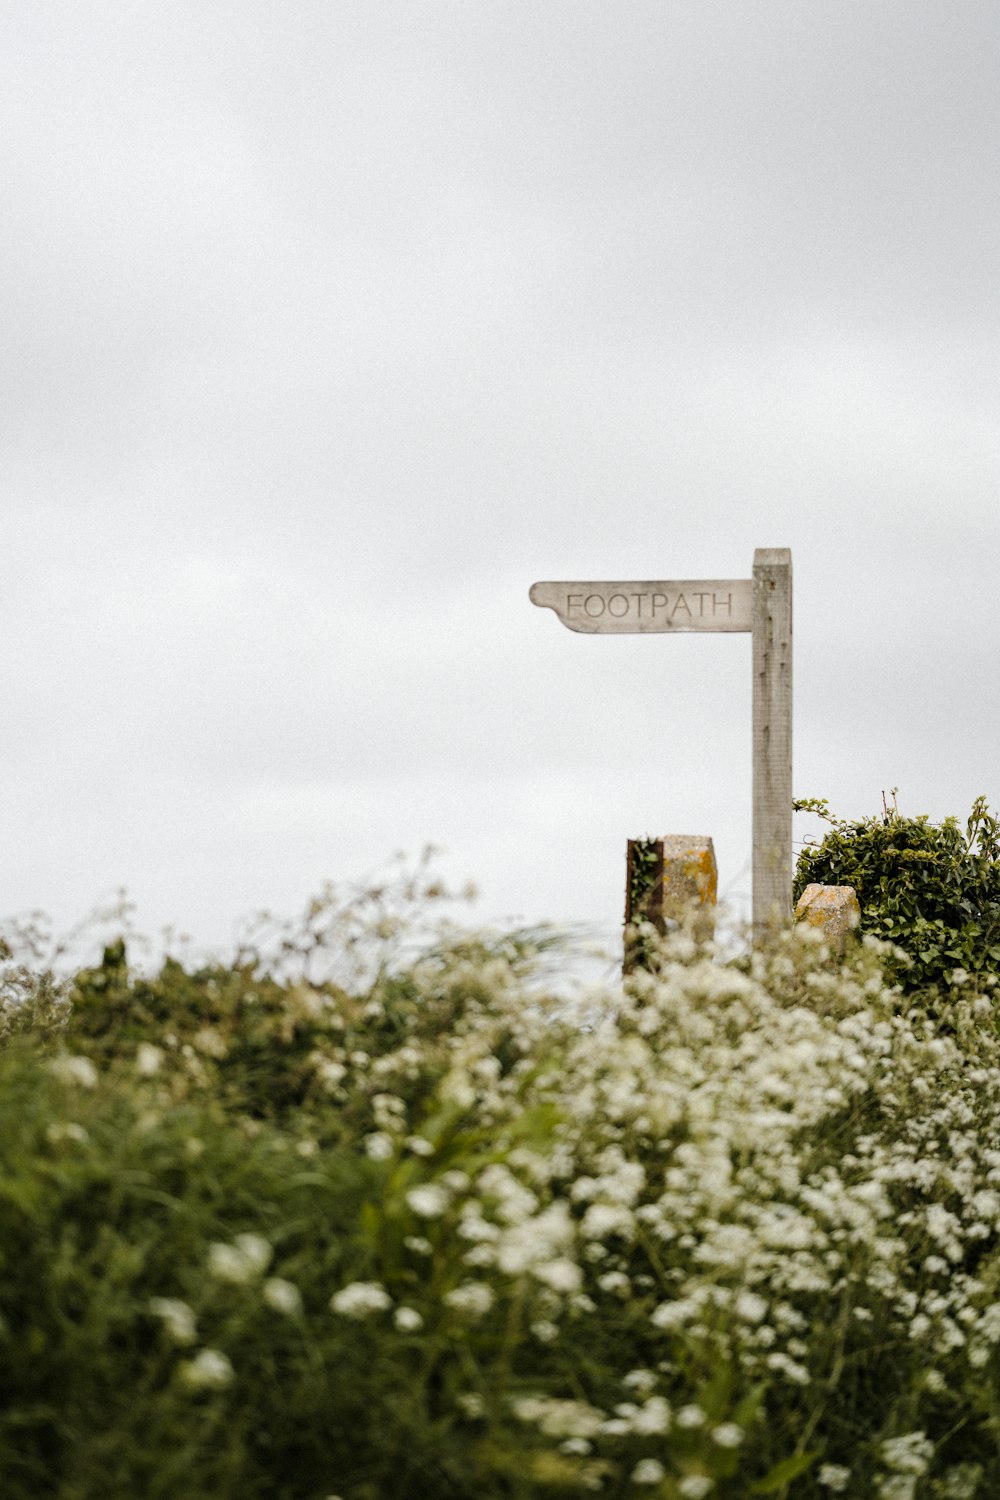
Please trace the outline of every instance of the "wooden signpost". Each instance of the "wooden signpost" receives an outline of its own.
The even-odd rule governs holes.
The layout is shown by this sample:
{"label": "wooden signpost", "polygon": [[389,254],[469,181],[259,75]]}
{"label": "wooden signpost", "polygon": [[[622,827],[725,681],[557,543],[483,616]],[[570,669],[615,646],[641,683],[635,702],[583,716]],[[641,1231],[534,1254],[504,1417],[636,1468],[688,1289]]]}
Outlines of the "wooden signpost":
{"label": "wooden signpost", "polygon": [[752,710],[753,813],[752,916],[757,928],[790,913],[792,877],[792,571],[789,549],[756,549],[751,579],[728,580],[539,582],[532,585],[529,596],[534,604],[553,609],[566,628],[587,634],[717,632],[747,632],[752,634],[753,687]]}

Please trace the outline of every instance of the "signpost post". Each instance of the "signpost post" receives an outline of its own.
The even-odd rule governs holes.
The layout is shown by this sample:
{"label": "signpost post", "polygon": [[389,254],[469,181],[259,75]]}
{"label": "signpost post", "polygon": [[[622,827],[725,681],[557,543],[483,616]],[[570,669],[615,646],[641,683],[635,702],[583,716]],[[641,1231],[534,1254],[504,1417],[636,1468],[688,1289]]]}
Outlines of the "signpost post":
{"label": "signpost post", "polygon": [[730,580],[536,582],[529,593],[534,604],[553,609],[566,628],[586,634],[718,632],[747,632],[752,634],[753,682],[752,715],[753,732],[752,913],[755,928],[790,913],[792,876],[792,558],[789,549],[756,549],[751,578]]}

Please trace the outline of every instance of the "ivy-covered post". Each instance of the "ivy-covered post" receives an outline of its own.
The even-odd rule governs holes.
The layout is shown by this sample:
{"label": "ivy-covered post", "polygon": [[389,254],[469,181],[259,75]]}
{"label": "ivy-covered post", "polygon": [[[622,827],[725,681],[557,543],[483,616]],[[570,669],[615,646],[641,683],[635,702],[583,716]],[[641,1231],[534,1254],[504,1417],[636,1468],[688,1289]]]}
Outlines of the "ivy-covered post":
{"label": "ivy-covered post", "polygon": [[703,836],[674,836],[628,840],[625,915],[624,972],[647,966],[648,956],[641,928],[646,922],[662,935],[670,924],[677,924],[691,906],[713,908],[717,900],[717,867],[712,838]]}

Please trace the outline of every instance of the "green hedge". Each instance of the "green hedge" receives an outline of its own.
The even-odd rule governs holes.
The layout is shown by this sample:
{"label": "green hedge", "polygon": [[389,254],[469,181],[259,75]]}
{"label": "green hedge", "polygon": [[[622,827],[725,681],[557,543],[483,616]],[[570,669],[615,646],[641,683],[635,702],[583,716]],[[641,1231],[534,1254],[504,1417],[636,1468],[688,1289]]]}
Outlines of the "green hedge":
{"label": "green hedge", "polygon": [[1000,976],[1000,827],[983,797],[974,804],[963,831],[955,817],[934,825],[926,816],[907,818],[894,813],[850,822],[832,817],[825,801],[814,798],[797,802],[796,808],[820,813],[832,826],[819,845],[804,847],[797,861],[793,894],[796,902],[807,884],[849,885],[855,889],[861,909],[861,931],[893,944],[906,953],[906,961],[895,965],[896,976],[907,991],[950,985],[955,971],[982,979]]}

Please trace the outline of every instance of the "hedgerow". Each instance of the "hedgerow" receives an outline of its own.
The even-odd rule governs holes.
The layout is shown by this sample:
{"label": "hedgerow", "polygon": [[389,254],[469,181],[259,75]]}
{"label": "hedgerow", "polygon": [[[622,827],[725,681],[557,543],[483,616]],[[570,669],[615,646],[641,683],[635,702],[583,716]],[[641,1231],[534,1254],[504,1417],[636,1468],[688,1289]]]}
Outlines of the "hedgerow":
{"label": "hedgerow", "polygon": [[1000,977],[1000,821],[991,813],[985,797],[976,798],[963,831],[953,816],[936,825],[927,816],[902,817],[894,807],[882,816],[852,821],[834,817],[823,799],[805,799],[794,804],[799,809],[817,812],[832,826],[820,843],[804,847],[797,862],[792,899],[797,900],[808,883],[853,886],[861,908],[860,930],[897,946],[906,956],[895,964],[895,975],[907,992],[948,986],[953,973]]}
{"label": "hedgerow", "polygon": [[150,978],[113,942],[100,963],[60,980],[9,961],[0,977],[7,1033],[0,1057],[0,1491],[9,1500],[137,1495],[156,1500],[492,1500],[589,1494],[683,1500],[707,1496],[989,1497],[1000,1491],[1000,1030],[993,1001],[970,981],[950,983],[935,1010],[913,1004],[885,970],[892,953],[870,936],[838,962],[814,932],[789,929],[734,963],[690,928],[659,940],[651,967],[574,1009],[542,983],[558,952],[547,935],[429,931],[416,913],[393,914],[387,894],[360,906],[318,902],[299,937],[202,968],[169,960]]}

